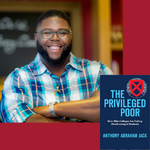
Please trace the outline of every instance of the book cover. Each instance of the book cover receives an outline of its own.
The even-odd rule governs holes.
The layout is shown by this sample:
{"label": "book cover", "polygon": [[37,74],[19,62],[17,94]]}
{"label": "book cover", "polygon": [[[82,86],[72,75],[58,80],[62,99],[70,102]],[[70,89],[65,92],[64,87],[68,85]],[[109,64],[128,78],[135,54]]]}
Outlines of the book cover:
{"label": "book cover", "polygon": [[149,88],[150,76],[148,75],[116,75],[108,76],[102,75],[100,82],[101,89],[100,100],[100,148],[103,149],[150,149],[150,106]]}

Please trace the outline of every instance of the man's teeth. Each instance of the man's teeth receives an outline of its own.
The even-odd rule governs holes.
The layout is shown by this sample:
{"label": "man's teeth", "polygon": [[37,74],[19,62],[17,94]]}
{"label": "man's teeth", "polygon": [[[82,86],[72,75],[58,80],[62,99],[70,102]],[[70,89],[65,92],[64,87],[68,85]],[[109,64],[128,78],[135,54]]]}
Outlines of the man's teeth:
{"label": "man's teeth", "polygon": [[52,49],[60,49],[60,47],[56,46],[52,46],[48,48]]}

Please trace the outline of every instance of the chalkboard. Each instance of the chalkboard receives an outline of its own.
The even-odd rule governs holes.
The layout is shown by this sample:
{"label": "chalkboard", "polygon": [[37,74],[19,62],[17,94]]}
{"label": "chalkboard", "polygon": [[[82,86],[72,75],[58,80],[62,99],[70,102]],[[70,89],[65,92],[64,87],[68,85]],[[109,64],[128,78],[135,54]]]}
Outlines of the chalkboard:
{"label": "chalkboard", "polygon": [[36,22],[41,13],[27,13],[23,12],[19,13],[8,13],[0,12],[0,76],[6,76],[11,72],[17,67],[20,67],[25,65],[31,62],[35,57],[37,53],[34,37]]}
{"label": "chalkboard", "polygon": [[[36,12],[14,12],[10,13],[0,12],[0,76],[6,76],[10,73],[16,68],[19,67],[19,68],[33,61],[37,53],[34,37],[34,35],[36,28],[36,22],[39,17],[42,13]],[[70,13],[66,12],[66,13],[70,19]]]}

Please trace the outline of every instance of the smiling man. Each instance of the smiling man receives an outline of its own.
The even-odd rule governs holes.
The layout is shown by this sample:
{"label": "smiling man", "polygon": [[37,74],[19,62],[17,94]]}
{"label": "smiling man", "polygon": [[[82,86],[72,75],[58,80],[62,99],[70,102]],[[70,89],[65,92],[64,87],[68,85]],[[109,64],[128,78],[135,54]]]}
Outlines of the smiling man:
{"label": "smiling man", "polygon": [[35,41],[37,48],[38,53],[34,60],[29,64],[19,69],[18,68],[9,75],[5,81],[3,90],[1,116],[3,122],[71,122],[83,120],[90,122],[100,122],[100,98],[99,94],[100,90],[100,76],[105,75],[112,74],[111,70],[105,65],[100,62],[85,60],[86,59],[77,58],[71,53],[72,45],[72,35],[71,24],[69,19],[66,14],[60,11],[56,10],[48,10],[41,15],[37,21],[35,37]]}

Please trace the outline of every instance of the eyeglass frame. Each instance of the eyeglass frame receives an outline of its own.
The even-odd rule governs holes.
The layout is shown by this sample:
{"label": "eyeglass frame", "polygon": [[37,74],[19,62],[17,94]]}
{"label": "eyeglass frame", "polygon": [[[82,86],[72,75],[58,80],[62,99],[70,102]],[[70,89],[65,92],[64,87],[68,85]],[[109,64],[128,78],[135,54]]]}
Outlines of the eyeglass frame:
{"label": "eyeglass frame", "polygon": [[[43,33],[42,32],[47,29],[44,29],[40,31],[35,32],[37,33],[41,33],[43,38],[45,39],[49,39],[53,38],[55,32],[57,36],[59,39],[66,39],[68,37],[69,33],[73,33],[72,32],[70,29],[70,31],[66,29],[61,29],[57,31],[53,31],[52,29],[53,34],[52,32],[52,37],[50,38],[45,38],[43,37]],[[61,30],[66,30],[68,33],[67,32],[67,37],[65,38],[61,38],[59,37],[57,32]],[[50,30],[51,30],[51,29],[50,28]]]}

